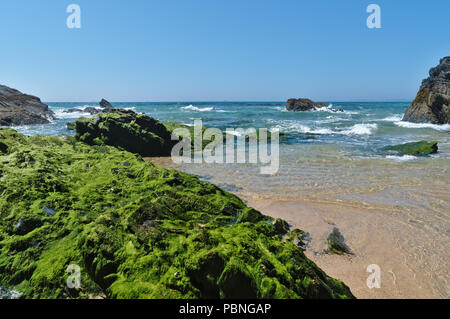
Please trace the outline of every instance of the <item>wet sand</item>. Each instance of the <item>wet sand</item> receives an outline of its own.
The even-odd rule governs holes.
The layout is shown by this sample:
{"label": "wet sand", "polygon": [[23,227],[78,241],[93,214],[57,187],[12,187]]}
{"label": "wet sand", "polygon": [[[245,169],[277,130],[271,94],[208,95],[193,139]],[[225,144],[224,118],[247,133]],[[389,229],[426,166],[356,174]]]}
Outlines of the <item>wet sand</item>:
{"label": "wet sand", "polygon": [[[302,229],[310,233],[310,241],[305,254],[329,275],[346,283],[357,298],[448,298],[448,278],[439,276],[438,269],[429,268],[425,260],[420,261],[415,258],[420,255],[422,250],[430,249],[430,247],[416,247],[412,250],[405,249],[404,243],[407,239],[400,237],[407,232],[414,231],[420,233],[412,221],[408,225],[389,217],[389,213],[381,207],[359,207],[343,203],[324,203],[265,200],[248,200],[247,204],[259,210],[264,214],[285,219],[294,228]],[[346,243],[351,249],[354,254],[345,256],[323,254],[326,244],[326,240],[333,227],[337,227],[343,235]],[[365,271],[370,264],[378,264],[381,269],[381,288],[369,289],[366,283],[369,273]],[[445,273],[446,269],[440,269]]]}

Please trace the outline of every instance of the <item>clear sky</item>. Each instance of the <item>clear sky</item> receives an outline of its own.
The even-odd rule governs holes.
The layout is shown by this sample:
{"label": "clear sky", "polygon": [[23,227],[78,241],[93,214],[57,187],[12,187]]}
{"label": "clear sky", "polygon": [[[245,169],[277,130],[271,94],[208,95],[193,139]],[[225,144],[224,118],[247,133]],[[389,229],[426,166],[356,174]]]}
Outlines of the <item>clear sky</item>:
{"label": "clear sky", "polygon": [[[417,0],[327,0],[306,1],[302,0],[105,0],[3,0],[0,9],[0,83],[40,97],[45,101],[96,101],[103,97],[113,101],[281,101],[291,97],[306,97],[323,101],[412,100],[430,67],[436,65],[441,57],[450,55],[450,0],[421,1]],[[375,3],[381,7],[382,29],[367,29],[367,5]],[[66,7],[73,3],[81,6],[81,29],[68,29]]]}

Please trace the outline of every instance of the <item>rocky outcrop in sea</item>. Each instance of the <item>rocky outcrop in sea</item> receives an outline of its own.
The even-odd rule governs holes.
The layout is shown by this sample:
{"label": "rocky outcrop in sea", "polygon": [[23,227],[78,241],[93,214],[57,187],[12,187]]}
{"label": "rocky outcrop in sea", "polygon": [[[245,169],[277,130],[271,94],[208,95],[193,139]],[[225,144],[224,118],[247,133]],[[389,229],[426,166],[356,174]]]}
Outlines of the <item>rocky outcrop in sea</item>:
{"label": "rocky outcrop in sea", "polygon": [[286,104],[286,109],[289,111],[293,111],[297,112],[304,111],[312,111],[327,108],[331,111],[336,112],[343,112],[343,110],[341,109],[332,109],[332,108],[328,106],[328,104],[321,102],[315,102],[311,100],[306,98],[302,98],[298,99],[293,98],[288,100]]}
{"label": "rocky outcrop in sea", "polygon": [[107,113],[114,109],[114,108],[107,100],[103,99],[99,102],[100,108],[93,107],[77,108],[72,108],[64,111],[64,113],[87,113],[91,115],[94,115],[100,113]]}
{"label": "rocky outcrop in sea", "polygon": [[440,59],[440,64],[429,71],[429,77],[423,81],[419,91],[415,99],[406,112],[403,121],[418,123],[422,123],[443,124],[450,123],[450,56]]}
{"label": "rocky outcrop in sea", "polygon": [[32,96],[6,86],[0,84],[0,126],[24,125],[35,124],[45,124],[50,123],[50,119],[54,119],[54,114],[46,104],[42,103],[38,97]]}

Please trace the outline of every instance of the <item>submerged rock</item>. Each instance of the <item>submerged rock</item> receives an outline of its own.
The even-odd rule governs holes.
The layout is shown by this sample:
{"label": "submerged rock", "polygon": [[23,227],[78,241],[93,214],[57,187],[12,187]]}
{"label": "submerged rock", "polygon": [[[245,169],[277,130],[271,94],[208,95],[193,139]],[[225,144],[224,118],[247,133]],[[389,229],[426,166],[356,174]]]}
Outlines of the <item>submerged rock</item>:
{"label": "submerged rock", "polygon": [[0,84],[0,126],[24,125],[35,124],[45,124],[50,123],[50,119],[54,119],[54,114],[46,104],[42,103],[40,99],[37,97],[22,93],[19,91]]}
{"label": "submerged rock", "polygon": [[[19,287],[23,298],[88,298],[93,295],[112,298],[354,298],[349,288],[339,281],[328,276],[310,260],[294,242],[280,239],[279,230],[288,231],[286,225],[279,220],[280,229],[276,229],[272,219],[246,206],[239,198],[193,176],[177,171],[158,168],[134,154],[108,146],[90,146],[70,138],[66,140],[50,136],[37,136],[25,137],[10,129],[0,128],[0,140],[9,147],[9,155],[0,154],[0,212],[2,219],[0,226],[0,287]],[[67,289],[68,265],[79,265],[81,272],[81,289]],[[36,164],[19,166],[11,159],[21,157],[25,152],[34,158]],[[28,217],[39,222],[17,234],[15,227]],[[59,213],[50,217],[42,208],[43,203]],[[135,173],[131,177],[123,163],[129,163]]]}
{"label": "submerged rock", "polygon": [[170,133],[162,123],[146,115],[136,113],[130,110],[117,109],[113,109],[108,113],[102,113],[90,119],[80,119],[76,121],[76,139],[91,145],[111,145],[140,155],[144,157],[159,156],[169,156],[172,148],[177,141],[172,141]]}
{"label": "submerged rock", "polygon": [[436,142],[418,141],[420,142],[415,142],[397,145],[389,146],[384,148],[385,151],[392,151],[397,153],[397,155],[427,155],[434,154],[438,152],[438,143]]}
{"label": "submerged rock", "polygon": [[440,64],[429,71],[429,77],[423,81],[419,91],[415,99],[404,115],[403,121],[418,123],[424,123],[443,124],[450,123],[450,56],[440,59]]}

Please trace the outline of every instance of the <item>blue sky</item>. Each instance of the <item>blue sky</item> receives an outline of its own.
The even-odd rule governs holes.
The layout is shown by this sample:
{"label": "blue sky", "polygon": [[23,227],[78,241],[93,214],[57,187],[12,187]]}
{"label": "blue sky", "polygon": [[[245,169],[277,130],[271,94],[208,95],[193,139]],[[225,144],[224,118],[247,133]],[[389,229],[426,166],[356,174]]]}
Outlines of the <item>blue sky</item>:
{"label": "blue sky", "polygon": [[[340,1],[330,0],[305,1],[299,0],[258,1],[250,0],[107,0],[39,0],[6,0],[1,3],[0,18],[1,60],[0,83],[40,97],[45,101],[96,101],[103,97],[113,101],[219,101],[226,100],[281,101],[291,97],[307,97],[323,101],[408,100],[413,98],[430,67],[435,66],[441,57],[450,55],[450,0],[421,1],[405,0]],[[81,10],[82,28],[77,30],[66,28],[66,7],[72,3],[80,4]],[[374,2],[381,7],[382,29],[368,29],[366,7]]]}

